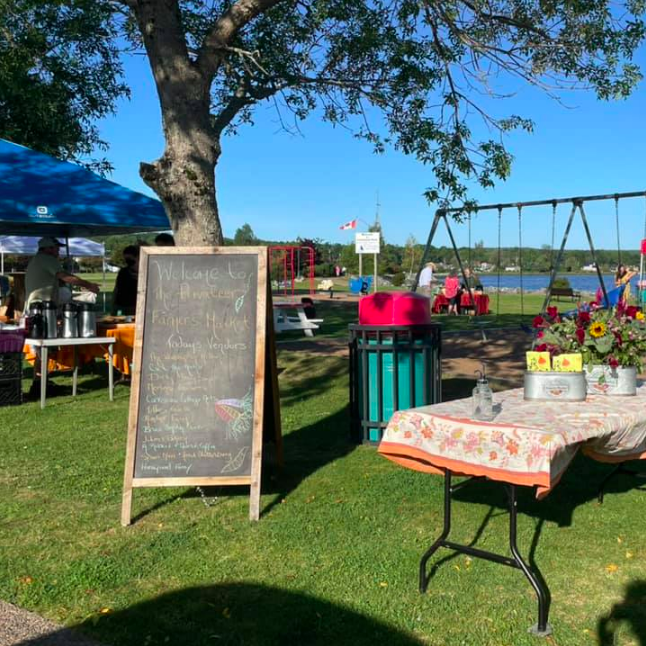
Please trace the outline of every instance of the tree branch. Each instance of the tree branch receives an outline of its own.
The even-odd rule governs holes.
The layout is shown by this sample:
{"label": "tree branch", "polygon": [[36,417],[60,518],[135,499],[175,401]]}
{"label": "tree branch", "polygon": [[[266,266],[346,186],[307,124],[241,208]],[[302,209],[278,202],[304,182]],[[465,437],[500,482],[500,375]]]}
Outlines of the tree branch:
{"label": "tree branch", "polygon": [[211,30],[205,37],[197,58],[197,65],[206,80],[210,82],[221,64],[224,53],[234,37],[239,31],[256,17],[276,5],[287,0],[237,0],[216,22]]}
{"label": "tree branch", "polygon": [[270,87],[254,89],[249,87],[248,84],[241,84],[235,94],[231,97],[226,105],[220,110],[218,114],[212,117],[211,122],[214,137],[219,138],[224,129],[229,125],[240,111],[247,106],[270,97],[279,91],[279,87]]}

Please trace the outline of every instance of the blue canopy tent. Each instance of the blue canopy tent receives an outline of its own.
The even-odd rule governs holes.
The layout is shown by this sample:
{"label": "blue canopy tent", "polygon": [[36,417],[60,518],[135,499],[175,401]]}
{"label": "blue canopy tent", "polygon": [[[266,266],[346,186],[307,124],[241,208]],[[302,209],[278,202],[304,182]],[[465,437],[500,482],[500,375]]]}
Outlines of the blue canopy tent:
{"label": "blue canopy tent", "polygon": [[53,236],[66,239],[77,237],[160,231],[169,230],[169,222],[163,207],[159,201],[109,181],[79,166],[4,140],[0,138],[0,236]]}
{"label": "blue canopy tent", "polygon": [[169,230],[169,222],[162,205],[159,201],[105,179],[73,163],[62,161],[13,143],[0,139],[0,235],[60,236],[65,238]]}

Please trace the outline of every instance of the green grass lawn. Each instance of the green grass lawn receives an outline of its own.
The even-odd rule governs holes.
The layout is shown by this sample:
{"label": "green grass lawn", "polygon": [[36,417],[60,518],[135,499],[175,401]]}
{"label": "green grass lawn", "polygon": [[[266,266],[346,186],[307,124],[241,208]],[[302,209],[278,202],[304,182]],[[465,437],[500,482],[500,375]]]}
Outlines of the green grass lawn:
{"label": "green grass lawn", "polygon": [[[532,320],[539,312],[543,304],[544,295],[536,294],[525,295],[523,304],[518,294],[500,294],[499,315],[496,314],[497,298],[495,294],[491,296],[490,306],[492,313],[486,316],[472,317],[464,315],[459,316],[433,315],[432,321],[442,324],[444,331],[452,333],[462,330],[505,328],[518,328],[522,325],[531,326]],[[340,338],[348,338],[348,325],[358,323],[358,302],[325,298],[315,303],[317,316],[324,319],[315,337],[319,339]],[[301,331],[282,332],[278,338],[304,341],[308,340]],[[570,309],[570,304],[564,304],[563,310]]]}
{"label": "green grass lawn", "polygon": [[[0,598],[81,630],[112,646],[227,644],[239,646],[332,645],[534,646],[539,642],[525,631],[535,620],[536,605],[532,589],[519,571],[442,551],[434,560],[442,562],[425,596],[417,591],[418,558],[441,530],[442,482],[439,478],[403,469],[378,456],[374,449],[348,443],[347,362],[341,358],[282,351],[279,357],[286,465],[282,474],[265,467],[260,522],[249,523],[247,488],[206,489],[206,502],[193,488],[137,489],[134,493],[134,524],[126,529],[119,525],[129,389],[118,385],[115,403],[108,402],[105,374],[82,376],[80,397],[53,397],[42,412],[35,403],[4,409],[0,461]],[[646,543],[645,496],[630,479],[618,479],[601,507],[595,503],[596,487],[609,468],[583,459],[576,461],[554,492],[544,501],[536,502],[528,490],[520,498],[519,543],[524,554],[530,552],[552,589],[554,637],[543,643],[572,646],[597,644],[598,626],[617,604],[609,644],[643,646],[646,627]],[[507,520],[503,491],[494,485],[480,484],[456,494],[453,540],[468,542],[478,535],[484,549],[506,551]]]}

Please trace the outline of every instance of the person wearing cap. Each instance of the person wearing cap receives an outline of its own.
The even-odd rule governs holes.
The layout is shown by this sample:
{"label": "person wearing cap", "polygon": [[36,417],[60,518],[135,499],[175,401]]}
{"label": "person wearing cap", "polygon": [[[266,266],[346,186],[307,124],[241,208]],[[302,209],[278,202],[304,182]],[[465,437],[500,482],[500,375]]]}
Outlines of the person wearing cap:
{"label": "person wearing cap", "polygon": [[58,258],[60,247],[65,246],[54,237],[42,237],[38,243],[38,252],[29,263],[25,275],[26,306],[27,310],[32,301],[54,301],[57,305],[60,304],[59,289],[59,281],[71,286],[76,285],[95,293],[99,292],[99,285],[85,280],[68,272],[64,271]]}

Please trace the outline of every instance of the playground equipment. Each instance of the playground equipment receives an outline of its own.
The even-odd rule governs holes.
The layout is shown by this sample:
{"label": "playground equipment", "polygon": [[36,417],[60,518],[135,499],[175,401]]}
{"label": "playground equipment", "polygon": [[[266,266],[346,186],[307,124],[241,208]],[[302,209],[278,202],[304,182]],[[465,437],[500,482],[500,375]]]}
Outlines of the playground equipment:
{"label": "playground equipment", "polygon": [[645,268],[646,246],[646,222],[645,224],[644,238],[641,242],[640,255],[640,276],[638,284],[638,297],[639,303],[642,307],[646,306],[646,289]]}
{"label": "playground equipment", "polygon": [[269,246],[269,265],[272,288],[272,294],[290,300],[294,300],[296,296],[296,283],[306,281],[305,290],[299,289],[299,295],[315,295],[315,278],[314,274],[315,260],[315,250],[309,246],[285,245]]}
{"label": "playground equipment", "polygon": [[[497,316],[500,308],[501,242],[502,219],[504,210],[516,208],[518,213],[519,259],[521,284],[521,310],[524,314],[524,301],[522,255],[522,212],[524,208],[552,205],[552,234],[550,278],[542,311],[545,312],[551,298],[553,284],[562,261],[566,243],[577,211],[582,221],[600,286],[603,302],[609,303],[609,297],[598,262],[584,207],[585,202],[604,200],[615,200],[615,221],[617,233],[617,241],[618,263],[621,264],[621,247],[619,235],[619,200],[646,196],[646,191],[636,192],[586,196],[478,206],[471,210],[464,207],[437,210],[435,215],[413,287],[414,292],[417,288],[421,272],[428,258],[431,246],[441,220],[443,220],[464,282],[468,288],[473,303],[473,295],[447,215],[452,214],[457,215],[466,213],[469,227],[469,246],[468,257],[471,258],[471,212],[478,213],[483,211],[498,210],[498,232],[497,279],[498,291],[496,311]],[[554,236],[557,204],[570,203],[572,207],[565,229],[561,245],[557,255],[554,260]],[[644,259],[644,248],[642,245],[640,280],[640,298],[643,303],[646,286],[643,275]],[[646,239],[646,215],[645,213],[644,234]]]}

